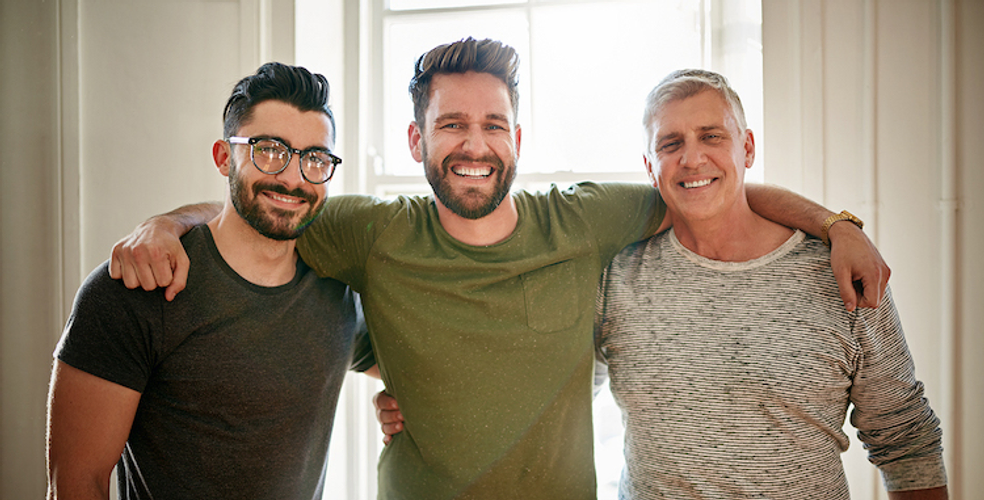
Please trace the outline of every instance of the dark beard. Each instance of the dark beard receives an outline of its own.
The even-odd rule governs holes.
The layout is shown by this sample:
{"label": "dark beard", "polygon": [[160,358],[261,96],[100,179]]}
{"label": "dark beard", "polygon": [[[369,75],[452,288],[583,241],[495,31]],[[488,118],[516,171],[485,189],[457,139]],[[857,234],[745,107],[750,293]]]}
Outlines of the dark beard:
{"label": "dark beard", "polygon": [[[248,196],[249,189],[245,184],[235,162],[231,159],[229,180],[231,200],[239,216],[243,219],[261,235],[270,239],[280,241],[292,240],[299,237],[324,209],[324,198],[319,204],[316,196],[299,189],[289,191],[279,184],[258,182],[251,187],[252,197]],[[291,212],[278,209],[264,211],[256,201],[257,197],[261,191],[268,191],[304,199],[308,202],[309,210],[302,218],[298,225],[292,226],[289,222],[292,216]]]}
{"label": "dark beard", "polygon": [[[516,175],[515,164],[507,172],[501,159],[494,155],[474,159],[463,155],[455,154],[449,155],[442,160],[440,168],[431,168],[425,144],[422,150],[426,177],[437,199],[454,214],[464,218],[474,220],[482,218],[492,213],[501,203],[509,193]],[[461,196],[455,196],[450,185],[446,180],[448,176],[457,175],[450,171],[449,164],[457,160],[474,161],[493,164],[494,168],[492,175],[498,178],[494,191],[482,204],[475,206],[470,206],[466,203],[466,199],[470,194],[481,195],[477,190],[468,190]]]}

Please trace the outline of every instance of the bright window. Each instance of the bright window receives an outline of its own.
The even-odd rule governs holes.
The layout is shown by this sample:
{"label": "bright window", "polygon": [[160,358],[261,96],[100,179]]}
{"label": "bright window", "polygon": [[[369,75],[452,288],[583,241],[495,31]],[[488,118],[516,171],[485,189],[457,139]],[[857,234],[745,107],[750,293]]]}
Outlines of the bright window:
{"label": "bright window", "polygon": [[[516,187],[534,190],[555,183],[562,186],[583,179],[643,181],[641,115],[645,96],[660,79],[673,70],[689,67],[714,68],[731,77],[740,94],[746,97],[750,124],[761,141],[761,78],[760,9],[756,1],[719,3],[707,0],[432,0],[390,0],[388,7],[376,0],[373,32],[379,34],[369,56],[381,63],[370,67],[381,83],[370,91],[382,108],[381,121],[368,123],[372,170],[367,173],[367,189],[383,197],[406,192],[429,192],[422,178],[422,168],[408,154],[406,126],[413,118],[407,87],[416,57],[432,47],[469,36],[502,40],[520,52],[520,122],[524,135]],[[751,173],[750,180],[762,180],[760,171]]]}

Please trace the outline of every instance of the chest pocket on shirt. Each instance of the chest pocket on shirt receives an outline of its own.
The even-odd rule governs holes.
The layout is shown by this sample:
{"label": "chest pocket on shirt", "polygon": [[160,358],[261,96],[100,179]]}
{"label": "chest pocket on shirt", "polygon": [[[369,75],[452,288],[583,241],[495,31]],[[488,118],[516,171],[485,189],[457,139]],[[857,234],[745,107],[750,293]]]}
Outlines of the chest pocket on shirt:
{"label": "chest pocket on shirt", "polygon": [[543,333],[550,333],[566,329],[575,324],[582,312],[580,305],[573,261],[564,261],[521,275],[523,286],[528,325],[531,329]]}

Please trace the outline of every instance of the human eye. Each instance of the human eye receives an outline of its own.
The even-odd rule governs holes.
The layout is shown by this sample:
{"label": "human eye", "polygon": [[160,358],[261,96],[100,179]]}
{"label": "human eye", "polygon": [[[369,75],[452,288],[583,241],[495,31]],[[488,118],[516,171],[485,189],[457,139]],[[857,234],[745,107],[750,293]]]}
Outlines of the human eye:
{"label": "human eye", "polygon": [[321,168],[325,168],[330,162],[330,160],[326,153],[322,152],[314,151],[307,154],[305,159],[311,167]]}
{"label": "human eye", "polygon": [[277,157],[286,153],[285,147],[275,141],[269,140],[260,140],[254,146],[254,152],[269,157]]}
{"label": "human eye", "polygon": [[721,142],[725,137],[724,133],[718,132],[707,132],[702,138],[707,142],[714,144]]}
{"label": "human eye", "polygon": [[676,140],[667,141],[657,146],[657,152],[664,153],[670,153],[676,151],[680,146],[680,141]]}

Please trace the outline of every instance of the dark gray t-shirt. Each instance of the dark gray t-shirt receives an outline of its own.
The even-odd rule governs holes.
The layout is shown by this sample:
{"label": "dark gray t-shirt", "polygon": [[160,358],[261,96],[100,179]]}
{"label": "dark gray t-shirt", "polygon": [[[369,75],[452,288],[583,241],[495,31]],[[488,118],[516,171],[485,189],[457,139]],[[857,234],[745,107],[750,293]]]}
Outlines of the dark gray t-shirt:
{"label": "dark gray t-shirt", "polygon": [[74,309],[54,355],[64,363],[143,394],[118,469],[121,498],[179,498],[320,499],[324,484],[329,439],[340,387],[351,361],[353,341],[360,321],[355,294],[339,281],[319,278],[299,259],[295,279],[280,287],[261,287],[244,280],[229,267],[218,252],[207,226],[198,226],[181,239],[191,260],[187,288],[169,303],[160,291],[129,290],[109,277],[105,262],[89,276],[76,297]]}

